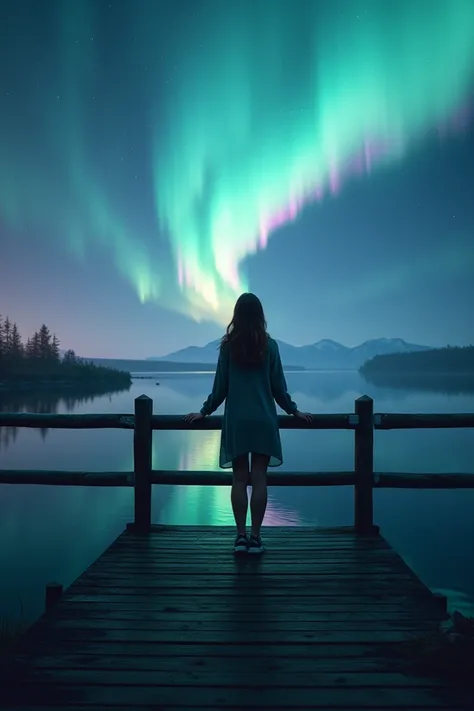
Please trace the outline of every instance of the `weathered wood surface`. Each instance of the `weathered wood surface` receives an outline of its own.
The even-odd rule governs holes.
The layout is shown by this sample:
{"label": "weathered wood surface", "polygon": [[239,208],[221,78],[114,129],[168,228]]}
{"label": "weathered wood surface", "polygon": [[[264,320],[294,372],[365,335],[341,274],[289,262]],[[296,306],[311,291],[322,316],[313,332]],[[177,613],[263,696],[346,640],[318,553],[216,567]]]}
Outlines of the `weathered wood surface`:
{"label": "weathered wood surface", "polygon": [[31,413],[27,412],[15,413],[0,412],[0,427],[17,427],[40,428],[71,429],[96,429],[109,428],[130,429],[134,428],[134,414],[80,414]]}
{"label": "weathered wood surface", "polygon": [[58,470],[14,470],[0,469],[0,484],[24,485],[85,486],[97,486],[112,487],[125,486],[133,487],[134,483],[134,472],[80,471]]}
{"label": "weathered wood surface", "polygon": [[397,643],[434,628],[444,615],[429,591],[380,536],[356,536],[352,529],[273,528],[264,530],[268,550],[262,557],[233,557],[233,529],[225,527],[153,527],[148,537],[126,531],[64,594],[61,599],[31,629],[2,673],[0,709],[98,711],[112,708],[121,711],[216,709],[334,709],[411,709],[467,709],[463,699],[439,679],[416,676],[396,664],[390,653]]}
{"label": "weathered wood surface", "polygon": [[474,473],[420,473],[376,472],[374,475],[374,488],[402,488],[425,489],[449,489],[474,488]]}
{"label": "weathered wood surface", "polygon": [[152,436],[151,419],[153,412],[153,400],[147,396],[143,395],[135,399],[134,458],[134,520],[135,526],[142,534],[149,530],[151,523],[151,502],[152,484],[151,480],[152,460]]}
{"label": "weathered wood surface", "polygon": [[[71,486],[134,486],[134,471],[114,472],[92,472],[59,470],[55,471],[41,470],[0,470],[0,484],[58,485]],[[350,471],[314,472],[269,471],[267,476],[268,484],[272,486],[344,486],[353,485],[355,481],[355,473]],[[151,484],[228,486],[232,485],[232,472],[220,470],[216,471],[199,470],[193,471],[159,470],[152,470],[150,476]]]}
{"label": "weathered wood surface", "polygon": [[[16,470],[0,469],[0,484],[51,485],[69,486],[134,487],[134,471],[115,472],[99,471],[94,472],[59,470],[54,471],[44,470]],[[450,474],[394,472],[374,472],[373,489],[382,488],[445,489],[474,488],[474,473],[454,473]],[[267,475],[268,485],[273,486],[347,486],[355,484],[355,473],[351,471],[317,472],[287,471],[269,471]],[[187,471],[165,470],[151,470],[151,484],[229,486],[232,482],[232,472],[220,470],[216,471],[201,470]]]}
{"label": "weathered wood surface", "polygon": [[[14,413],[0,412],[0,427],[58,428],[79,429],[113,428],[134,429],[135,418],[134,414],[84,414],[80,415],[66,414],[34,413]],[[282,415],[278,417],[280,429],[354,429],[358,423],[357,415],[351,413],[343,414],[327,414],[315,413],[311,423],[288,415]],[[222,430],[222,416],[211,416],[190,425],[186,423],[182,415],[153,415],[152,420],[152,430]]]}
{"label": "weathered wood surface", "polygon": [[355,479],[354,502],[354,525],[357,533],[369,533],[374,524],[373,519],[374,447],[373,412],[373,399],[367,396],[362,396],[355,401],[356,412],[359,418],[359,425],[355,431],[354,463]]}
{"label": "weathered wood surface", "polygon": [[[328,414],[316,413],[312,415],[312,421],[308,422],[292,416],[284,415],[279,415],[278,420],[280,429],[306,429],[310,430],[321,429],[355,429],[358,423],[358,417],[354,414],[350,413],[344,414]],[[191,426],[185,422],[182,416],[178,415],[154,415],[152,418],[152,424],[153,430],[187,430],[191,429],[202,430],[222,430],[222,416],[210,416],[195,422]]]}
{"label": "weathered wood surface", "polygon": [[375,429],[386,429],[441,428],[469,428],[474,427],[474,413],[421,414],[411,413],[398,413],[382,414],[378,413],[374,415],[374,425]]}
{"label": "weathered wood surface", "polygon": [[[88,414],[20,413],[0,412],[0,427],[6,426],[11,427],[84,429],[109,428],[134,429],[134,413],[118,414]],[[413,413],[376,413],[373,417],[374,429],[450,428],[467,428],[474,427],[474,413],[419,414]],[[329,414],[314,413],[312,422],[305,422],[292,416],[282,415],[278,417],[280,429],[356,429],[359,423],[359,419],[356,413]],[[152,420],[152,430],[220,430],[222,426],[222,416],[211,416],[190,425],[186,423],[181,415],[153,415]]]}

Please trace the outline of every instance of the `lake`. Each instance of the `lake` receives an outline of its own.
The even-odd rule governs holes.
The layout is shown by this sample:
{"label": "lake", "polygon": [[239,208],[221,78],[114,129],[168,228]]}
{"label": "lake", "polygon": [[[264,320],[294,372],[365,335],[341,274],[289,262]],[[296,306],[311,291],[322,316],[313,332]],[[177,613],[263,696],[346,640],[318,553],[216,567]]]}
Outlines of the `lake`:
{"label": "lake", "polygon": [[[55,580],[67,586],[115,539],[133,517],[133,493],[131,489],[0,485],[0,615],[33,619],[43,612],[45,583]],[[448,594],[450,605],[473,615],[474,609],[474,490],[393,490],[375,491],[375,520],[385,537],[431,589]],[[132,430],[37,430],[4,428],[0,432],[0,468],[95,470],[132,470]],[[323,413],[353,412],[354,400],[365,392],[375,398],[375,412],[436,413],[474,412],[474,396],[378,388],[367,384],[357,373],[347,372],[287,373],[289,389],[301,410]],[[153,374],[153,379],[134,379],[129,391],[83,399],[44,393],[2,394],[1,410],[47,411],[77,413],[133,413],[133,399],[144,392],[154,399],[154,414],[182,414],[199,409],[210,390],[214,375],[206,373],[178,374]],[[474,457],[474,430],[395,430],[375,433],[375,471],[446,472],[473,472]],[[353,525],[353,487],[276,487],[270,490],[266,525]],[[233,523],[227,487],[153,487],[153,521],[157,523],[219,525]],[[328,471],[353,469],[353,431],[281,431],[284,459],[282,470]],[[165,469],[217,470],[220,432],[155,432],[153,440],[153,467]]]}

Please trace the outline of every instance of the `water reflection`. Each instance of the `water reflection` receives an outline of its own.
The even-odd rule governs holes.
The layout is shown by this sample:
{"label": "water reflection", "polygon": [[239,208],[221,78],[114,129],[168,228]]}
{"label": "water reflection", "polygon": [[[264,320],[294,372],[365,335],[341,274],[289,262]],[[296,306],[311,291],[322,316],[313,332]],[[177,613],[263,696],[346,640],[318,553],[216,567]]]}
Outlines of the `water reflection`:
{"label": "water reflection", "polygon": [[[106,394],[111,402],[114,395],[130,391],[130,387],[110,390],[106,388],[95,388],[93,393],[83,389],[53,390],[23,391],[2,393],[2,397],[0,401],[0,412],[18,413],[23,412],[48,414],[67,413],[72,414],[80,406],[88,405],[98,398],[103,398]],[[19,427],[0,427],[0,448],[4,449],[17,440]],[[36,428],[43,442],[49,432],[49,428]]]}
{"label": "water reflection", "polygon": [[[343,399],[346,403],[349,398],[356,399],[362,393],[368,391],[367,395],[382,390],[385,394],[389,394],[392,401],[401,402],[410,397],[410,390],[397,387],[381,388],[376,384],[367,382],[357,371],[307,371],[305,372],[286,372],[286,378],[289,390],[295,397],[299,394],[305,397],[310,396],[322,404],[330,404]],[[187,374],[166,373],[159,374],[159,379],[161,384],[179,394],[195,401],[197,408],[207,396],[212,385],[212,375],[191,373]]]}
{"label": "water reflection", "polygon": [[[190,523],[204,525],[233,525],[234,521],[230,505],[230,487],[219,486],[213,487],[196,485],[192,487],[175,487],[175,492],[167,507],[166,516],[171,521],[184,520]],[[180,452],[178,469],[182,471],[197,470],[214,471],[217,467],[216,463],[219,459],[220,434],[217,430],[212,432],[190,432],[187,438],[187,447]],[[299,525],[300,517],[294,508],[277,503],[271,493],[268,498],[268,502],[264,525]],[[250,526],[250,512],[247,519]],[[251,490],[249,486],[248,493],[250,498]]]}
{"label": "water reflection", "polygon": [[450,375],[428,374],[408,374],[396,373],[370,374],[364,374],[363,376],[366,383],[371,386],[392,391],[419,392],[421,391],[441,393],[447,395],[468,395],[474,393],[474,377],[472,374],[456,373]]}
{"label": "water reflection", "polygon": [[[20,594],[25,611],[41,612],[45,582],[56,578],[66,586],[112,542],[133,516],[133,494],[131,489],[0,486],[0,570],[5,571],[7,584],[0,587],[0,611],[17,614]],[[452,605],[468,607],[474,597],[474,516],[474,491],[436,491],[382,490],[375,494],[375,517],[385,537],[432,589],[448,589]],[[9,446],[0,452],[2,469],[132,470],[133,466],[133,432],[128,430],[51,430],[43,441],[36,430],[20,428],[10,435]],[[286,380],[301,409],[316,412],[353,412],[354,400],[365,392],[374,398],[376,412],[474,412],[474,397],[382,388],[369,385],[356,373],[289,373]],[[1,409],[33,410],[56,403],[54,412],[95,413],[132,413],[134,399],[143,393],[153,398],[155,414],[182,414],[199,408],[212,386],[212,374],[174,376],[161,374],[152,380],[133,381],[130,390],[108,395],[22,394],[16,403],[3,399]],[[382,471],[470,472],[474,461],[474,432],[465,429],[376,432],[375,441],[375,470]],[[353,491],[351,487],[276,487],[271,490],[266,524],[349,525],[353,522]],[[153,488],[153,521],[174,524],[232,524],[229,487],[187,487],[157,486]],[[353,469],[353,431],[282,431],[284,470],[328,471]],[[153,436],[153,467],[157,469],[215,470],[218,466],[219,432],[198,431],[159,432]]]}

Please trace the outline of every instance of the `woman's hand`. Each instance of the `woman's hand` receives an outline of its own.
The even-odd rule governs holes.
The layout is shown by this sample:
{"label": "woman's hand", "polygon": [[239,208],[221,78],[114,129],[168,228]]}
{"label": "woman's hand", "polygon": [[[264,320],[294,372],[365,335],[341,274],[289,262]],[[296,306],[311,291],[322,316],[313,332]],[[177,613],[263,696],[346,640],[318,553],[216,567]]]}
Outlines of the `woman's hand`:
{"label": "woman's hand", "polygon": [[198,412],[199,413],[190,413],[184,416],[184,418],[183,418],[187,424],[191,424],[202,419],[205,417],[202,413]]}
{"label": "woman's hand", "polygon": [[310,413],[304,413],[298,410],[294,411],[294,416],[298,418],[308,422],[312,421],[312,414]]}

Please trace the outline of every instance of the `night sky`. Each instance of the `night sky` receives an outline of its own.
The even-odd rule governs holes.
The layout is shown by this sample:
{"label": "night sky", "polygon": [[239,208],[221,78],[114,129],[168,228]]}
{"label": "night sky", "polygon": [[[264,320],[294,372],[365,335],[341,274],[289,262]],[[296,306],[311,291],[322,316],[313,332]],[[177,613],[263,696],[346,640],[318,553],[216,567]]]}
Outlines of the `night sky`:
{"label": "night sky", "polygon": [[217,338],[230,318],[234,300],[244,290],[257,292],[264,304],[272,336],[298,345],[329,337],[351,347],[369,338],[396,337],[430,345],[474,343],[471,313],[474,287],[474,0],[110,0],[1,0],[0,15],[0,312],[16,321],[24,338],[46,321],[63,345],[85,356],[148,357]]}

